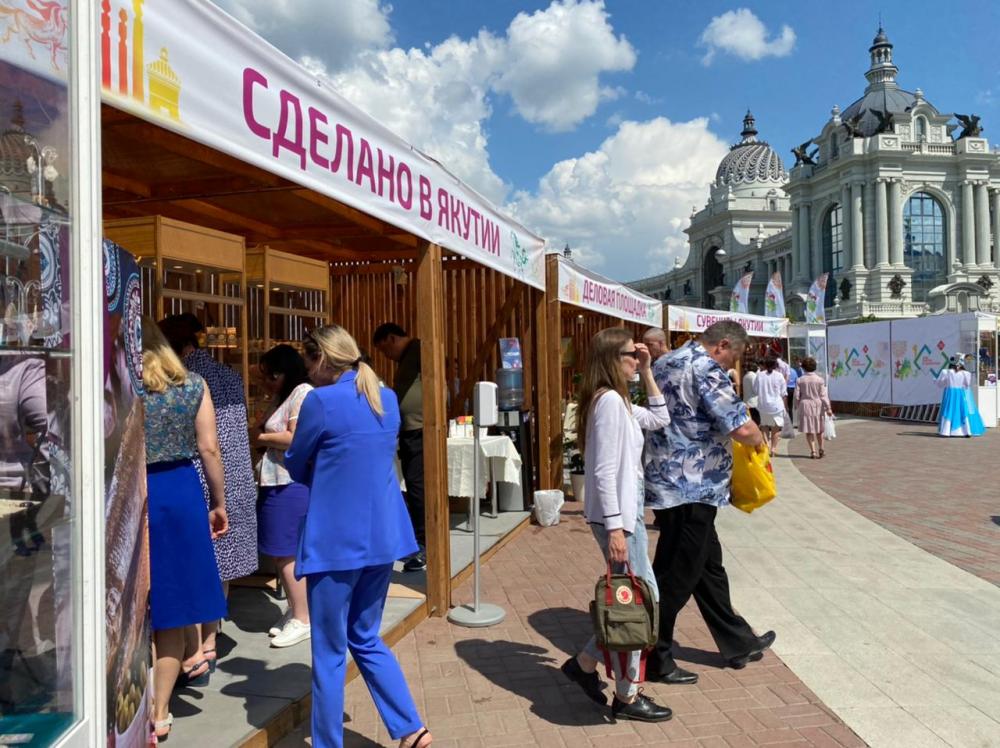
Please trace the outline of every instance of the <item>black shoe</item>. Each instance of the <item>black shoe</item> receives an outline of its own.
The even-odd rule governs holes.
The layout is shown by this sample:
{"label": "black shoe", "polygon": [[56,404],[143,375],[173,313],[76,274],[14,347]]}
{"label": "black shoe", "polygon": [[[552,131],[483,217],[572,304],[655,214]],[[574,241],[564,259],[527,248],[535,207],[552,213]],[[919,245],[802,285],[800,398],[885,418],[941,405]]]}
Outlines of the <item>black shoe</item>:
{"label": "black shoe", "polygon": [[603,683],[597,672],[587,673],[580,667],[576,657],[571,657],[560,668],[566,677],[581,687],[588,697],[602,706],[607,706],[607,698],[601,691]]}
{"label": "black shoe", "polygon": [[673,685],[689,685],[697,683],[699,678],[698,674],[675,666],[669,673],[663,674],[655,672],[647,672],[647,681]]}
{"label": "black shoe", "polygon": [[763,652],[772,646],[776,638],[776,633],[773,631],[768,631],[763,636],[758,637],[756,645],[745,655],[738,657],[731,658],[729,661],[729,666],[736,670],[745,668],[749,662],[755,662],[763,659]]}
{"label": "black shoe", "polygon": [[672,719],[672,710],[667,707],[658,705],[640,691],[635,702],[630,704],[620,701],[615,695],[611,708],[613,720],[620,719],[645,722],[664,722]]}
{"label": "black shoe", "polygon": [[426,570],[426,552],[421,550],[412,556],[403,564],[403,572],[416,572]]}

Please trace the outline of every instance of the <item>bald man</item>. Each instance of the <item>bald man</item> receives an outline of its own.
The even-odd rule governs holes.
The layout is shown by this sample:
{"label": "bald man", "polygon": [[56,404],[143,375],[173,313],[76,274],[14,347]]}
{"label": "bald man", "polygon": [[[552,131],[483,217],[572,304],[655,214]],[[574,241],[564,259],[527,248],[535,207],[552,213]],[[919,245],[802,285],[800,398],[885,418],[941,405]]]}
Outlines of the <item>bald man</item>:
{"label": "bald man", "polygon": [[650,328],[643,334],[643,342],[649,350],[653,362],[668,352],[668,347],[666,334],[664,330],[660,328]]}

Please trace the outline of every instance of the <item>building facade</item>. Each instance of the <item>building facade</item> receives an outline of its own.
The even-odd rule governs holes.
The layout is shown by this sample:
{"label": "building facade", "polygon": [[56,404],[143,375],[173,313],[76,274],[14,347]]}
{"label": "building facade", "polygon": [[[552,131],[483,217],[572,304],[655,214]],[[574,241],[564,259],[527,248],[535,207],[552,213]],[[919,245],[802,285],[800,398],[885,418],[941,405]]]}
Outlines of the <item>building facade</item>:
{"label": "building facade", "polygon": [[[772,272],[781,271],[786,294],[786,305],[793,316],[801,315],[803,295],[815,278],[829,272],[826,301],[828,319],[914,316],[932,311],[1000,310],[1000,153],[991,151],[976,117],[940,113],[918,89],[912,93],[899,87],[891,42],[881,28],[869,49],[870,61],[864,95],[843,110],[835,106],[820,133],[793,150],[797,161],[786,178],[779,157],[765,144],[756,141],[756,128],[748,112],[742,139],[721,162],[707,205],[691,217],[688,260],[673,271],[632,283],[636,289],[669,302],[726,308],[733,283],[745,271],[755,271],[749,311],[763,313],[763,291]],[[776,168],[760,169],[762,159]]]}

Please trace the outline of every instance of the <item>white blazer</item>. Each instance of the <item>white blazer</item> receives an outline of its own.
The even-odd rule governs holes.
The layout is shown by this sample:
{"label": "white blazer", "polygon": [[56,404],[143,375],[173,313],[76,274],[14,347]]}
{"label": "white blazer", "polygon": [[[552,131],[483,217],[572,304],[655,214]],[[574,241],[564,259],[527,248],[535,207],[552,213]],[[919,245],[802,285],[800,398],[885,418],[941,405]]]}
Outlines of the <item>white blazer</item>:
{"label": "white blazer", "polygon": [[644,443],[643,429],[652,430],[664,428],[671,423],[664,396],[649,397],[649,409],[634,405],[630,408],[616,392],[606,391],[593,402],[586,429],[584,510],[587,522],[602,525],[608,530],[624,529],[629,533],[633,532],[644,493],[644,484],[641,460]]}

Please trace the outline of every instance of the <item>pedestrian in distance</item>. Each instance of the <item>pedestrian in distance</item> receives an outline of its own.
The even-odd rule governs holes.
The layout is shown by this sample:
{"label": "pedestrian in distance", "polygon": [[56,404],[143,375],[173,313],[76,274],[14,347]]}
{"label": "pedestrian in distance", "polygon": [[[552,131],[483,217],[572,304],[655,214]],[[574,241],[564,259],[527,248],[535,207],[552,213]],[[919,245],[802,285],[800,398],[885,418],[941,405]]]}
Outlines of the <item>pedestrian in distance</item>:
{"label": "pedestrian in distance", "polygon": [[644,333],[642,341],[649,351],[652,363],[654,363],[669,351],[669,346],[666,333],[662,328],[655,327],[647,329]]}
{"label": "pedestrian in distance", "polygon": [[795,404],[799,418],[799,430],[804,434],[810,450],[810,457],[814,459],[825,457],[824,438],[825,418],[833,418],[833,413],[825,382],[821,376],[816,373],[817,363],[814,358],[808,357],[801,362],[803,374],[797,378],[795,394]]}
{"label": "pedestrian in distance", "polygon": [[651,432],[647,443],[646,494],[659,522],[660,533],[652,565],[660,593],[660,636],[647,667],[647,680],[675,684],[696,683],[698,674],[680,668],[673,657],[673,636],[677,616],[692,595],[727,665],[738,670],[761,658],[776,638],[773,631],[758,637],[748,623],[733,610],[715,521],[718,510],[729,503],[733,462],[730,442],[735,440],[759,450],[766,448],[764,438],[732,386],[726,373],[742,356],[749,340],[745,329],[733,321],[720,321],[707,328],[700,337],[661,359],[654,368],[656,383],[665,396],[671,421],[665,430]]}
{"label": "pedestrian in distance", "polygon": [[747,363],[747,370],[743,377],[741,395],[749,410],[751,417],[755,424],[760,425],[760,414],[758,408],[758,398],[756,392],[756,382],[758,369],[758,365],[754,362]]}
{"label": "pedestrian in distance", "polygon": [[[585,457],[584,513],[604,559],[620,572],[627,562],[635,576],[644,578],[654,592],[656,585],[648,556],[648,540],[645,527],[641,461],[645,429],[662,429],[670,423],[663,397],[652,376],[650,352],[644,344],[635,344],[629,332],[620,327],[601,330],[593,339],[588,354],[579,395],[577,412],[578,440]],[[643,652],[633,651],[619,658],[617,651],[610,656],[615,678],[615,694],[611,708],[612,718],[651,722],[667,721],[673,716],[671,709],[657,704],[638,690]],[[597,647],[596,637],[592,637],[579,655],[564,662],[561,670],[599,704],[607,704],[597,667],[604,657]],[[648,398],[648,408],[631,404],[628,394],[628,384],[638,372]]]}
{"label": "pedestrian in distance", "polygon": [[285,466],[292,479],[309,486],[310,498],[296,557],[296,576],[306,579],[308,606],[312,622],[312,743],[315,748],[342,748],[344,692],[348,650],[362,675],[390,736],[404,748],[427,748],[433,740],[421,719],[398,662],[379,634],[394,561],[417,552],[417,544],[395,472],[394,458],[401,417],[395,394],[380,384],[377,374],[363,361],[356,342],[345,329],[332,324],[309,332],[304,341],[306,365],[315,389],[304,398],[291,444],[285,455]]}
{"label": "pedestrian in distance", "polygon": [[778,368],[779,359],[769,355],[764,361],[763,370],[758,372],[755,384],[755,388],[761,420],[760,427],[768,437],[770,453],[774,454],[780,442],[782,429],[785,424],[784,418],[788,417],[785,404],[786,380]]}

